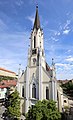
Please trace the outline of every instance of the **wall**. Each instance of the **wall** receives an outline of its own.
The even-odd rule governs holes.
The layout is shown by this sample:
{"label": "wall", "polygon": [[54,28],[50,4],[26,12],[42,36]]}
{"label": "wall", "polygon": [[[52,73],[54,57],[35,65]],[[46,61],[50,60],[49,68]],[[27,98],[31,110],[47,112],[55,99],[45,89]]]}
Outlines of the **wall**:
{"label": "wall", "polygon": [[7,91],[7,89],[5,88],[0,88],[0,99],[4,99],[5,98],[5,94]]}
{"label": "wall", "polygon": [[16,77],[16,74],[13,72],[14,73],[2,70],[0,70],[0,76],[7,76],[12,77]]}

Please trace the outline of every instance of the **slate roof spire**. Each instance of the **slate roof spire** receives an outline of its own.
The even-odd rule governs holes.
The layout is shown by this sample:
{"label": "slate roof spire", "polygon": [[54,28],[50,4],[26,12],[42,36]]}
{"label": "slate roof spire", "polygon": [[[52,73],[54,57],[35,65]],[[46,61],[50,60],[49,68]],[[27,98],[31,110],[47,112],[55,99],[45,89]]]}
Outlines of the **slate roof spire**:
{"label": "slate roof spire", "polygon": [[38,4],[36,7],[36,12],[34,24],[33,29],[35,28],[38,29],[40,28],[40,22],[38,12]]}

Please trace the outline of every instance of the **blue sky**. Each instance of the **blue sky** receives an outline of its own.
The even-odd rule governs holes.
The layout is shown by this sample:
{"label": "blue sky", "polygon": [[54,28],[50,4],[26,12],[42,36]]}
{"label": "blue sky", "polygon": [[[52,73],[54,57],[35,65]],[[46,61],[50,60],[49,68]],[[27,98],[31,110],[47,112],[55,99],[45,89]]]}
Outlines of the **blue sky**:
{"label": "blue sky", "polygon": [[57,79],[72,79],[73,77],[73,0],[44,0],[46,1],[38,0],[0,0],[0,66],[13,71],[17,73],[18,72],[19,64],[21,64],[21,68],[24,70],[27,64],[27,58],[28,46],[30,43],[29,39],[31,31],[32,26],[33,28],[34,16],[35,18],[36,1],[37,1],[39,8],[39,13],[41,25],[42,29],[43,27],[44,35],[44,43],[46,58],[47,63],[50,65],[51,65],[51,60],[53,57],[56,65],[56,69]]}

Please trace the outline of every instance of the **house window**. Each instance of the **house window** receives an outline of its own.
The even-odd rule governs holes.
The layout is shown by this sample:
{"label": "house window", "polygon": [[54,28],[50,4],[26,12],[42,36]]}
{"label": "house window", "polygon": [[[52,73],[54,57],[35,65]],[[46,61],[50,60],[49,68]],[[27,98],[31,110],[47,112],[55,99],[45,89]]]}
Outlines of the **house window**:
{"label": "house window", "polygon": [[49,100],[49,89],[50,88],[46,87],[46,99]]}
{"label": "house window", "polygon": [[36,37],[34,35],[34,48],[36,48]]}
{"label": "house window", "polygon": [[4,91],[4,88],[1,88],[1,91]]}
{"label": "house window", "polygon": [[22,86],[22,97],[24,97],[24,86]]}
{"label": "house window", "polygon": [[36,86],[33,82],[32,91],[32,98],[36,98]]}

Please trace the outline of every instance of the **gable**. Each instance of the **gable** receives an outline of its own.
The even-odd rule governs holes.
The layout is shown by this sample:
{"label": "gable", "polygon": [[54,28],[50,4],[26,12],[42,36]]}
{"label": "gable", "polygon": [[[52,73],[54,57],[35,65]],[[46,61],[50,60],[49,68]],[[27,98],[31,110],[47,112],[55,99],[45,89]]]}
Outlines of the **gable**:
{"label": "gable", "polygon": [[50,72],[48,72],[43,68],[42,67],[43,78],[43,82],[49,82],[50,80]]}

